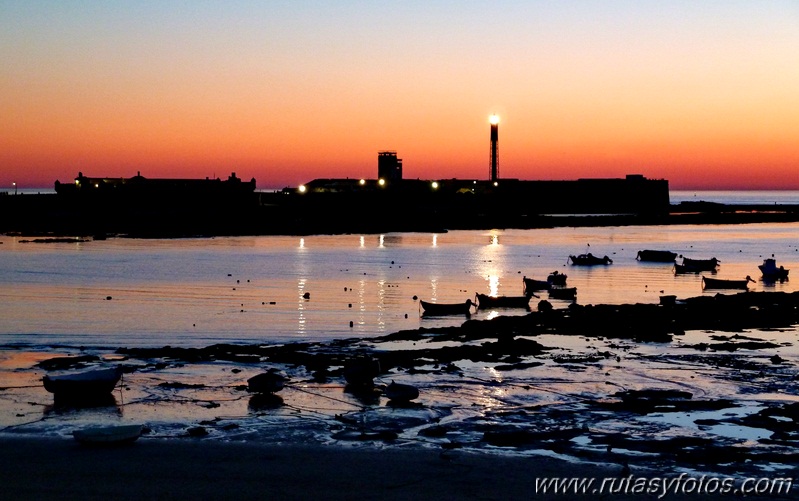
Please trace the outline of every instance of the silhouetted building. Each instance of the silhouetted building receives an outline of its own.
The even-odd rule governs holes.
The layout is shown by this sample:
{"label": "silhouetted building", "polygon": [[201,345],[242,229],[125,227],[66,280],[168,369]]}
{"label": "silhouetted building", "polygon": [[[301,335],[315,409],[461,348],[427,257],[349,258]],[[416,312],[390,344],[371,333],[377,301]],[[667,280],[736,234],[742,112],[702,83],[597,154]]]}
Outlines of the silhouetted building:
{"label": "silhouetted building", "polygon": [[377,177],[386,181],[387,182],[398,181],[402,179],[402,160],[397,158],[397,154],[396,151],[382,151],[378,153],[378,172]]}

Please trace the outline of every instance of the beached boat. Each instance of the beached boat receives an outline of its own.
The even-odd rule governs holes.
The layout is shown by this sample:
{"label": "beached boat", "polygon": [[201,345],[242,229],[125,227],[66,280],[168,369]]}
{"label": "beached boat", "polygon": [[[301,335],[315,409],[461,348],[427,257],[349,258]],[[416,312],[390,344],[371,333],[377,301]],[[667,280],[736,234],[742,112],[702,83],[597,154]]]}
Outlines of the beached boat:
{"label": "beached boat", "polygon": [[123,373],[120,367],[98,369],[84,372],[61,375],[45,375],[43,378],[43,383],[46,390],[58,396],[74,398],[89,398],[109,393],[113,390],[121,378]]}
{"label": "beached boat", "polygon": [[392,380],[390,384],[386,386],[384,393],[389,400],[396,402],[407,402],[415,399],[419,397],[419,390],[414,386],[406,384],[396,383]]}
{"label": "beached boat", "polygon": [[575,300],[576,298],[577,291],[576,287],[572,287],[568,288],[564,287],[554,287],[549,289],[548,293],[550,298],[554,299],[569,300]]}
{"label": "beached boat", "polygon": [[709,259],[695,259],[687,258],[683,257],[682,265],[687,267],[691,269],[695,269],[701,271],[715,271],[720,262],[719,260],[714,257]]}
{"label": "beached boat", "polygon": [[471,309],[475,304],[468,298],[464,303],[433,303],[421,300],[420,299],[420,304],[423,310],[423,316],[429,316],[456,315],[471,315]]}
{"label": "beached boat", "polygon": [[708,278],[704,276],[702,278],[702,283],[703,289],[739,289],[748,290],[748,282],[756,282],[748,275],[744,280],[729,280]]}
{"label": "beached boat", "polygon": [[284,388],[284,386],[288,379],[282,374],[272,371],[256,375],[248,379],[248,391],[255,393],[273,393],[279,391]]}
{"label": "beached boat", "polygon": [[131,443],[137,440],[142,434],[142,426],[137,424],[125,425],[99,427],[92,427],[73,431],[72,435],[79,443],[90,445],[115,445]]}
{"label": "beached boat", "polygon": [[789,270],[781,266],[777,267],[775,258],[767,258],[758,267],[762,274],[763,281],[771,281],[784,280],[788,278]]}
{"label": "beached boat", "polygon": [[491,296],[484,294],[476,293],[477,309],[494,308],[525,308],[529,309],[529,302],[532,297],[538,297],[533,294],[520,296]]}
{"label": "beached boat", "polygon": [[677,253],[665,250],[640,250],[637,254],[636,259],[640,261],[670,263],[674,263],[677,257]]}
{"label": "beached boat", "polygon": [[590,253],[585,254],[576,255],[570,255],[568,259],[572,265],[588,266],[601,265],[608,265],[613,263],[612,259],[607,256],[600,258]]}

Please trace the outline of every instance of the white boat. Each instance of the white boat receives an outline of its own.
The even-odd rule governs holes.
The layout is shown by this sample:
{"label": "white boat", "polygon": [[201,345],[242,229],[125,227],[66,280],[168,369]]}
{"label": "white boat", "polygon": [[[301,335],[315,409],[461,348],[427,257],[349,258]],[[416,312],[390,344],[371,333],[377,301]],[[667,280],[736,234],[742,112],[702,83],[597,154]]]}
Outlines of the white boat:
{"label": "white boat", "polygon": [[100,427],[91,427],[79,430],[76,430],[72,432],[74,438],[79,442],[85,444],[108,445],[131,443],[135,441],[141,436],[143,426],[136,424],[131,425],[123,425]]}
{"label": "white boat", "polygon": [[114,368],[99,369],[77,373],[73,373],[61,375],[45,375],[43,378],[43,383],[46,390],[58,396],[63,396],[73,398],[87,398],[110,393],[121,379],[123,372],[120,367],[112,367]]}

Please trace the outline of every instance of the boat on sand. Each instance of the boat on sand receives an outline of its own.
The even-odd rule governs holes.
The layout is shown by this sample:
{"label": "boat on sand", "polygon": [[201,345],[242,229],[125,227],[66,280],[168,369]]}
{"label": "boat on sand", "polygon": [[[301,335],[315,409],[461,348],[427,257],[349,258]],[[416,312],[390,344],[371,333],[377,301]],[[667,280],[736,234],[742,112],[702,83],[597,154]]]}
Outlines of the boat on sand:
{"label": "boat on sand", "polygon": [[124,425],[97,427],[91,427],[73,431],[72,435],[79,443],[90,445],[115,445],[131,443],[137,440],[142,434],[142,426],[137,424]]}
{"label": "boat on sand", "polygon": [[415,399],[419,397],[419,391],[415,386],[407,384],[396,383],[392,380],[390,384],[386,386],[384,393],[389,400],[396,402],[407,402]]}
{"label": "boat on sand", "polygon": [[124,373],[120,367],[114,367],[60,375],[44,375],[43,384],[47,391],[60,397],[79,398],[91,398],[112,392]]}

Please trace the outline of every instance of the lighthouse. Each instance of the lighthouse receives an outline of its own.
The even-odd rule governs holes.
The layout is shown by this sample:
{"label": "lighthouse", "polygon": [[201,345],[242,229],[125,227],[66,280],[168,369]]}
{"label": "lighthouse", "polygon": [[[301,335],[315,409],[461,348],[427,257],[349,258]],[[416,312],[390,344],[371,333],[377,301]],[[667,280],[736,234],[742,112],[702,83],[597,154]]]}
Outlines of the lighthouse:
{"label": "lighthouse", "polygon": [[499,116],[495,114],[489,117],[490,129],[490,181],[497,182],[499,177],[498,152],[498,132]]}

